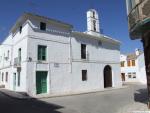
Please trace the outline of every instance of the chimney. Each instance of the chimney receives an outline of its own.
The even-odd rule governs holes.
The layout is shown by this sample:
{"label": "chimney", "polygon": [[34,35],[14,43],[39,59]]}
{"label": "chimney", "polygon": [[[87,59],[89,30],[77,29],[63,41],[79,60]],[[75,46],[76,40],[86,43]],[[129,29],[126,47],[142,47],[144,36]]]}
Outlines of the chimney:
{"label": "chimney", "polygon": [[136,48],[135,51],[136,56],[139,56],[140,54],[140,49]]}

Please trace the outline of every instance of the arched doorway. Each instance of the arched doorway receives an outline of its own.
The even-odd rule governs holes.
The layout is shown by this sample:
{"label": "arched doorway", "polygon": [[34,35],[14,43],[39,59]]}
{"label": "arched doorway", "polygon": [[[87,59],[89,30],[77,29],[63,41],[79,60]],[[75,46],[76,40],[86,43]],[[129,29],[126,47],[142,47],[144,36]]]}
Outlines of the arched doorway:
{"label": "arched doorway", "polygon": [[105,65],[104,72],[104,88],[111,87],[112,87],[112,71],[110,66],[108,64],[106,67]]}

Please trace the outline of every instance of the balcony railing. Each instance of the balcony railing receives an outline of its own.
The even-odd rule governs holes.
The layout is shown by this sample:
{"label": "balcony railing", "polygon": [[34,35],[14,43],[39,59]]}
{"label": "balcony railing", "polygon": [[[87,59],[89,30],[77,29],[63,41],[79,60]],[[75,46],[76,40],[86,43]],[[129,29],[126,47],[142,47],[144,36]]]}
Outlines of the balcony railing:
{"label": "balcony railing", "polygon": [[21,67],[21,61],[19,57],[15,57],[17,58],[14,58],[14,67]]}
{"label": "balcony railing", "polygon": [[128,20],[129,26],[130,31],[139,23],[143,21],[148,18],[150,18],[150,0],[140,0],[140,1],[131,11],[128,16]]}

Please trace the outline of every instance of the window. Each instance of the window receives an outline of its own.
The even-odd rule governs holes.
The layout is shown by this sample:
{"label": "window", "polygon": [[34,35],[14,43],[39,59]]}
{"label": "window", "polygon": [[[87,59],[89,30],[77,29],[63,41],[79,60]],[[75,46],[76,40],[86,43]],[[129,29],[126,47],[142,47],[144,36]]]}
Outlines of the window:
{"label": "window", "polygon": [[17,83],[19,87],[20,85],[20,71],[18,71],[18,83]]}
{"label": "window", "polygon": [[128,78],[131,78],[131,75],[128,75]]}
{"label": "window", "polygon": [[135,79],[136,77],[136,72],[131,72],[129,73],[128,74],[128,78],[130,78]]}
{"label": "window", "polygon": [[5,80],[7,83],[8,79],[8,72],[6,72],[6,76]]}
{"label": "window", "polygon": [[131,78],[132,77],[131,73],[128,73],[128,78]]}
{"label": "window", "polygon": [[19,48],[18,51],[18,55],[19,63],[21,63],[21,48]]}
{"label": "window", "polygon": [[82,81],[87,81],[87,70],[82,70]]}
{"label": "window", "polygon": [[135,60],[132,60],[132,66],[135,66]]}
{"label": "window", "polygon": [[130,64],[130,60],[128,60],[127,63],[128,66],[132,66]]}
{"label": "window", "polygon": [[133,78],[136,78],[136,72],[133,72],[132,75]]}
{"label": "window", "polygon": [[125,65],[125,61],[121,61],[121,67],[124,67]]}
{"label": "window", "polygon": [[48,47],[44,46],[38,45],[38,60],[40,60],[45,61],[46,59],[46,50],[47,52],[46,48]]}
{"label": "window", "polygon": [[86,59],[86,44],[81,44],[81,57],[82,59]]}
{"label": "window", "polygon": [[93,20],[93,30],[96,31],[96,22],[97,21]]}
{"label": "window", "polygon": [[22,26],[20,26],[19,31],[21,34],[22,30]]}
{"label": "window", "polygon": [[46,23],[42,22],[40,22],[40,30],[46,30]]}

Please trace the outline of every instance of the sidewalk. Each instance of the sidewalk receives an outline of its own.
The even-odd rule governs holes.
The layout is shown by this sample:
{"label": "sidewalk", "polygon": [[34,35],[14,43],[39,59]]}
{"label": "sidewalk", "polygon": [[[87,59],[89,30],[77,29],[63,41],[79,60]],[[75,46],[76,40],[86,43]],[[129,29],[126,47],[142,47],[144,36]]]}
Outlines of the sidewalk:
{"label": "sidewalk", "polygon": [[5,89],[0,89],[0,92],[7,96],[8,96],[15,99],[30,99],[34,97],[31,97],[26,94],[22,92],[18,92],[12,91]]}

